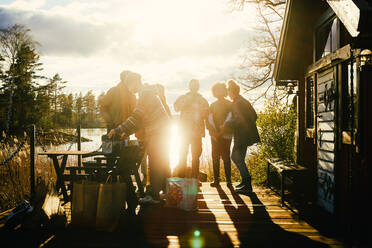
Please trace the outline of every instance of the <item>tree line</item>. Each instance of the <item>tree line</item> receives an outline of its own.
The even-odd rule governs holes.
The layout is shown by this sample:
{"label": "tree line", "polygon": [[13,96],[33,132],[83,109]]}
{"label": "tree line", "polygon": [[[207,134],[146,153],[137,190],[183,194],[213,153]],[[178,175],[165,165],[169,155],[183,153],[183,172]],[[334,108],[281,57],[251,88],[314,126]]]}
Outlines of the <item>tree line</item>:
{"label": "tree line", "polygon": [[31,31],[22,25],[17,24],[5,29],[0,29],[0,130],[12,134],[17,134],[21,133],[31,124],[35,124],[40,128],[47,130],[58,128],[64,128],[75,127],[80,124],[83,127],[101,127],[103,124],[99,116],[99,100],[103,93],[98,98],[90,91],[84,95],[80,92],[79,94],[67,94],[62,91],[66,83],[57,72],[51,79],[39,74],[43,69],[40,60],[40,53],[37,51],[38,43],[32,39]]}

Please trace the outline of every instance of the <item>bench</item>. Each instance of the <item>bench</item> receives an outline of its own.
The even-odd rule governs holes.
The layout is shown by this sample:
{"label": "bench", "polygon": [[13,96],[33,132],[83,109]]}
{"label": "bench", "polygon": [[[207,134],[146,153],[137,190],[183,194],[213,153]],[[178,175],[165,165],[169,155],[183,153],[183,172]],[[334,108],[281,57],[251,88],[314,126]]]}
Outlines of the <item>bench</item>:
{"label": "bench", "polygon": [[277,158],[268,158],[270,159],[266,159],[267,163],[267,185],[270,189],[271,187],[270,176],[270,167],[274,168],[279,174],[280,176],[280,190],[281,202],[282,206],[284,205],[285,191],[285,182],[287,178],[295,179],[293,178],[295,177],[308,174],[308,170],[307,168],[300,165],[291,161],[289,161]]}

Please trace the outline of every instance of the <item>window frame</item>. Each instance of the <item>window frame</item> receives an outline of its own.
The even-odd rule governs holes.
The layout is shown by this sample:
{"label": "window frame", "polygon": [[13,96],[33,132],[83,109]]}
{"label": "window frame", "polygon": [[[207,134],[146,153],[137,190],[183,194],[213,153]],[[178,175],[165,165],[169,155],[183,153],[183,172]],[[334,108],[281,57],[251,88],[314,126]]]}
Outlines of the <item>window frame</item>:
{"label": "window frame", "polygon": [[[317,100],[316,93],[316,73],[312,73],[314,74],[308,75],[305,78],[305,123],[306,137],[309,138],[315,138],[316,122],[316,105],[317,107],[316,98]],[[312,81],[312,85],[310,87],[309,84],[310,80]],[[309,93],[309,90],[311,90],[311,93]],[[311,117],[311,121],[309,120]],[[308,88],[311,87],[311,89]],[[309,98],[310,96],[311,100]]]}

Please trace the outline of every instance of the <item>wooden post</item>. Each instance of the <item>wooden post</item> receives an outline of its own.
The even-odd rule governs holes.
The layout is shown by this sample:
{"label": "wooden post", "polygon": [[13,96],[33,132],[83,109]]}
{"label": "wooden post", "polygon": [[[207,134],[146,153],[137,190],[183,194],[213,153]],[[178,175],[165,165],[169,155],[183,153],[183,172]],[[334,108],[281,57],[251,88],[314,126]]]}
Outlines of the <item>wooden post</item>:
{"label": "wooden post", "polygon": [[271,162],[267,161],[267,187],[270,188],[270,163]]}
{"label": "wooden post", "polygon": [[[77,144],[78,148],[78,151],[81,151],[81,124],[79,124],[77,128],[78,138]],[[78,155],[78,167],[81,167],[81,162],[82,156],[80,155]]]}
{"label": "wooden post", "polygon": [[35,125],[33,125],[31,126],[30,135],[30,189],[31,199],[33,199],[35,195],[35,137],[36,133],[35,132]]}

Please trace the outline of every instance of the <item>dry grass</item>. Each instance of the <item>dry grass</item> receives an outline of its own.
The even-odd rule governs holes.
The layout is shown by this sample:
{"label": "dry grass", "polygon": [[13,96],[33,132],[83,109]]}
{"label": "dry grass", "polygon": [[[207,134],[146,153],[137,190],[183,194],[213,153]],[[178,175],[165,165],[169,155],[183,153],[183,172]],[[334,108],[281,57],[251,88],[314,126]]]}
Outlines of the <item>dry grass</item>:
{"label": "dry grass", "polygon": [[[10,161],[6,164],[0,167],[0,212],[7,210],[16,206],[24,199],[30,200],[30,147],[27,141],[22,150]],[[56,180],[56,176],[50,162],[42,158],[36,156],[35,167],[35,175],[37,184],[47,185],[49,189],[52,189],[52,185],[54,185]],[[2,161],[9,157],[19,146],[21,142],[17,137],[7,137],[3,133],[3,138],[4,142],[0,143],[0,161]]]}

